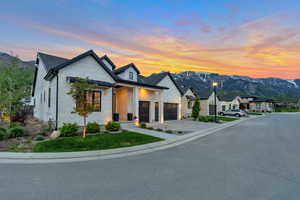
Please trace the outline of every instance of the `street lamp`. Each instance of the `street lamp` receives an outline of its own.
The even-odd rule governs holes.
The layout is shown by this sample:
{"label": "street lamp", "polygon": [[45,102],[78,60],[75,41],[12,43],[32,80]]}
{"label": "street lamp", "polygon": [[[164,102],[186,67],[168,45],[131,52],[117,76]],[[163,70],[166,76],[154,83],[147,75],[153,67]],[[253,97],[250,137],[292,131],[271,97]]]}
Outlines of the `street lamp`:
{"label": "street lamp", "polygon": [[218,82],[214,81],[213,81],[212,85],[214,89],[214,102],[215,110],[214,108],[215,112],[214,115],[215,113],[215,121],[217,124],[217,93],[216,89],[218,85]]}

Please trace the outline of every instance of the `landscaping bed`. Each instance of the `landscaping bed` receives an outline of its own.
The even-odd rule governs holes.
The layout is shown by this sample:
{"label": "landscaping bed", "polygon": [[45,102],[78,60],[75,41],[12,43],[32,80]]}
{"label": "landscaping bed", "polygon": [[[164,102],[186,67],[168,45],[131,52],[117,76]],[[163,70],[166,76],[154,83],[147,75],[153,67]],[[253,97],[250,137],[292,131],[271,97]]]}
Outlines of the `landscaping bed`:
{"label": "landscaping bed", "polygon": [[133,146],[162,141],[163,139],[155,137],[127,131],[122,131],[121,133],[115,134],[107,134],[109,133],[90,135],[85,138],[79,137],[71,137],[59,138],[52,140],[41,142],[36,144],[33,149],[34,152],[68,152],[79,151],[100,150],[127,147]]}

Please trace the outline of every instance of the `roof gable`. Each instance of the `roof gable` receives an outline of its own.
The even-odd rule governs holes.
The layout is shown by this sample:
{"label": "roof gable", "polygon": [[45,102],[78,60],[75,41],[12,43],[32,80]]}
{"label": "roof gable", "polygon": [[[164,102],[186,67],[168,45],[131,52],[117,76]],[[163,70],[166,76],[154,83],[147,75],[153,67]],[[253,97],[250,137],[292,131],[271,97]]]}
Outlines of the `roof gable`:
{"label": "roof gable", "polygon": [[54,68],[51,69],[45,77],[46,80],[50,80],[57,74],[59,70],[82,59],[88,57],[86,56],[90,56],[93,57],[96,61],[115,81],[118,80],[117,76],[113,73],[112,72],[101,60],[94,52],[95,51],[90,50],[80,55],[75,57],[70,60],[59,65]]}
{"label": "roof gable", "polygon": [[47,72],[53,68],[57,67],[59,65],[68,61],[69,59],[64,58],[60,57],[47,54],[39,52],[38,51],[38,56],[43,62]]}
{"label": "roof gable", "polygon": [[[100,59],[103,63],[103,59],[104,60],[111,65],[113,71],[114,69],[115,71],[116,66],[107,55],[105,55],[100,58]],[[103,64],[105,64],[104,62]]]}
{"label": "roof gable", "polygon": [[140,74],[140,72],[136,66],[132,63],[131,63],[127,65],[126,65],[115,70],[114,71],[115,74],[119,74],[125,72],[127,69],[132,68],[136,71],[137,74]]}

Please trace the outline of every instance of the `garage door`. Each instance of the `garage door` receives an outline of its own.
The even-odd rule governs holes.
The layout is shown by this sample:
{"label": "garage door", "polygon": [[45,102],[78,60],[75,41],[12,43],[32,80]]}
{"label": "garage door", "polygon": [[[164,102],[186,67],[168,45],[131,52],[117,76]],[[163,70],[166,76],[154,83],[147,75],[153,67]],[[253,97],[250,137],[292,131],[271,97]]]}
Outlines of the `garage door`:
{"label": "garage door", "polygon": [[150,102],[146,101],[139,101],[139,120],[142,122],[149,122],[150,106]]}
{"label": "garage door", "polygon": [[209,115],[215,115],[215,105],[209,105]]}
{"label": "garage door", "polygon": [[178,104],[174,103],[164,103],[164,120],[177,120],[178,118]]}

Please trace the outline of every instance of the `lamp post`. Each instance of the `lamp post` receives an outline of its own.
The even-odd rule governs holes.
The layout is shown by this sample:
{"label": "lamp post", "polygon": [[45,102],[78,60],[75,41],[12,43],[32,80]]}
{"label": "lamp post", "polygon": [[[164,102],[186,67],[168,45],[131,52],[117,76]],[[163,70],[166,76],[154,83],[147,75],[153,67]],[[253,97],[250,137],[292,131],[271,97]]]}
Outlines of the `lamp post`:
{"label": "lamp post", "polygon": [[216,89],[218,85],[218,82],[214,81],[213,81],[212,85],[214,89],[214,102],[215,110],[214,108],[215,112],[214,115],[215,113],[215,121],[217,124],[217,93]]}

